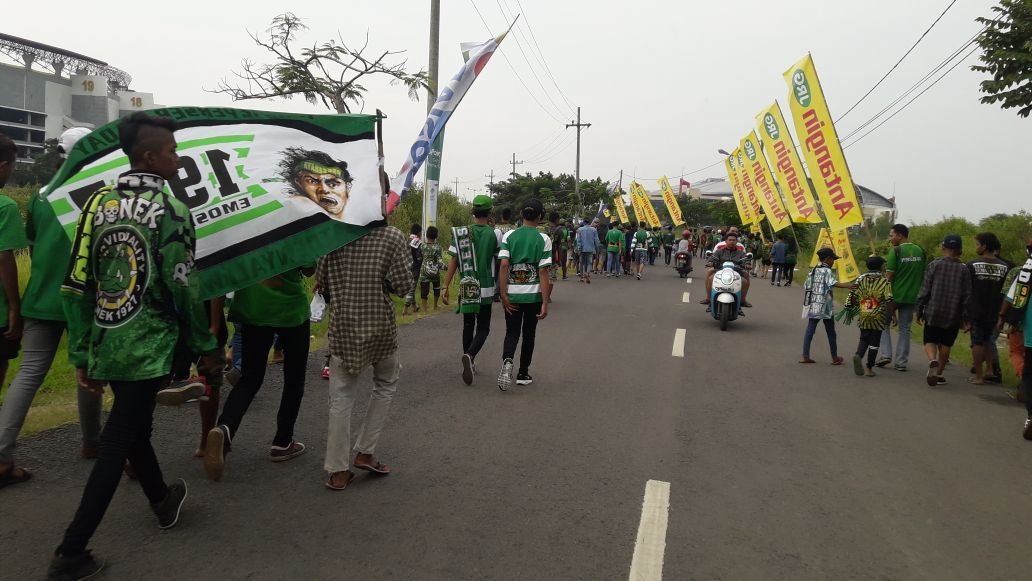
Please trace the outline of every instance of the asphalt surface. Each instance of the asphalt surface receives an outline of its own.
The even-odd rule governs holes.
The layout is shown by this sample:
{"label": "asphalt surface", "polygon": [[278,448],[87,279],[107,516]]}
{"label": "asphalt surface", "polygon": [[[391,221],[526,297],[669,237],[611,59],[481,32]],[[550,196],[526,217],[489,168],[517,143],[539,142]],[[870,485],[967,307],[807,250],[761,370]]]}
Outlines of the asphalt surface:
{"label": "asphalt surface", "polygon": [[[667,579],[1029,579],[1026,536],[1032,513],[1027,486],[1032,480],[1032,445],[1019,438],[1023,412],[999,387],[974,387],[965,383],[966,370],[950,368],[945,387],[930,389],[923,383],[923,353],[915,345],[911,372],[882,371],[877,378],[854,377],[848,362],[859,334],[839,325],[840,346],[848,365],[833,368],[822,328],[814,341],[815,365],[799,366],[801,288],[774,288],[757,280],[746,317],[723,333],[697,302],[704,290],[701,275],[688,284],[666,268],[654,267],[641,282],[631,279],[560,282],[548,318],[540,324],[532,385],[501,393],[495,386],[505,322],[496,307],[492,335],[479,359],[480,374],[471,388],[460,382],[460,317],[447,313],[401,329],[402,383],[377,454],[396,471],[384,479],[362,475],[343,493],[323,488],[326,421],[325,383],[318,376],[323,354],[311,356],[308,389],[295,436],[310,447],[305,456],[277,465],[267,457],[279,392],[277,367],[241,426],[222,482],[209,483],[193,454],[200,422],[193,407],[157,410],[154,441],[167,478],[186,477],[191,492],[178,527],[160,532],[137,485],[125,479],[90,547],[111,561],[104,579],[628,579],[648,480],[671,484],[664,554],[658,555]],[[0,491],[0,579],[39,579],[78,502],[91,463],[79,459],[76,426],[67,426],[22,441],[17,458],[36,474],[33,482]],[[676,329],[686,329],[684,358],[672,355]]]}

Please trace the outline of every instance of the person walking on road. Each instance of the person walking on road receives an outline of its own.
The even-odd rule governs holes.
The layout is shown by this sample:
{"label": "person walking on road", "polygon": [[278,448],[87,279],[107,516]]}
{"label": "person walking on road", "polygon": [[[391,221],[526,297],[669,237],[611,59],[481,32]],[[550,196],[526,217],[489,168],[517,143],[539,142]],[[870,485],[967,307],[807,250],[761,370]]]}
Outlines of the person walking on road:
{"label": "person walking on road", "polygon": [[294,439],[294,430],[304,393],[310,342],[310,318],[309,301],[303,278],[314,275],[315,265],[291,270],[235,292],[229,314],[229,321],[243,324],[242,346],[243,350],[242,375],[228,395],[215,427],[208,432],[204,455],[204,467],[210,480],[218,481],[222,478],[226,457],[247,411],[264,382],[270,349],[277,335],[282,342],[284,355],[283,368],[284,378],[275,434],[272,440],[269,454],[272,461],[283,462],[302,455],[306,449],[304,444]]}
{"label": "person walking on road", "polygon": [[672,226],[666,226],[662,232],[660,238],[664,254],[665,265],[670,266],[673,254],[674,246],[676,242],[675,237],[672,230]]}
{"label": "person walking on road", "polygon": [[823,323],[827,334],[832,361],[832,365],[841,365],[845,359],[838,355],[834,315],[833,288],[851,288],[849,284],[839,282],[833,267],[835,261],[839,258],[831,248],[823,248],[817,251],[818,264],[809,274],[804,285],[805,291],[804,306],[808,322],[803,341],[803,353],[799,363],[811,364],[816,362],[810,357],[811,343],[819,323]]}
{"label": "person walking on road", "polygon": [[438,229],[434,226],[429,226],[426,230],[426,240],[421,249],[421,266],[418,277],[419,296],[424,313],[428,311],[428,301],[431,291],[433,292],[433,312],[437,311],[441,293],[441,271],[443,267],[443,254],[442,249],[438,242]]}
{"label": "person walking on road", "polygon": [[770,282],[771,285],[780,287],[785,274],[785,265],[788,246],[783,233],[777,233],[777,241],[773,245],[771,249],[770,256],[771,262],[773,266],[773,270]]}
{"label": "person walking on road", "polygon": [[[4,317],[0,327],[0,388],[6,381],[9,361],[16,358],[21,347],[23,326],[18,270],[14,253],[28,246],[28,242],[18,206],[14,201],[5,195],[0,195],[0,283],[4,286],[0,290],[0,316]],[[4,187],[14,171],[18,154],[17,145],[6,135],[0,134],[0,188]]]}
{"label": "person walking on road", "polygon": [[[1021,369],[1020,375],[1021,385],[1019,391],[1026,406],[1027,415],[1023,429],[1023,438],[1032,442],[1032,311],[1028,304],[1032,297],[1032,240],[1030,240],[1026,248],[1028,259],[1022,266],[1016,267],[1019,271],[1007,288],[1005,300],[1001,307],[1000,322],[1011,327],[1011,334],[1022,337],[1023,357],[1019,365],[1015,365],[1015,370]],[[1012,354],[1014,350],[1014,341],[1011,341]]]}
{"label": "person walking on road", "polygon": [[942,244],[942,255],[927,266],[918,300],[917,319],[924,324],[924,348],[929,361],[926,380],[929,387],[945,384],[946,380],[943,374],[953,345],[966,318],[966,311],[971,295],[971,276],[968,267],[959,260],[962,250],[962,240],[960,236],[951,234],[944,237]]}
{"label": "person walking on road", "polygon": [[885,261],[881,256],[871,256],[865,261],[868,271],[857,279],[847,299],[845,307],[851,318],[855,316],[860,332],[860,339],[853,361],[855,375],[875,377],[874,368],[880,343],[880,335],[889,323],[885,313],[891,311],[892,301],[891,286],[883,275],[882,271]]}
{"label": "person walking on road", "polygon": [[[137,112],[122,120],[117,131],[132,169],[91,196],[85,204],[74,235],[72,262],[63,289],[69,328],[69,356],[81,388],[100,394],[108,382],[115,398],[102,433],[98,457],[90,473],[80,504],[48,568],[49,579],[82,579],[97,574],[105,563],[85,548],[103,518],[121,480],[124,465],[128,458],[162,530],[174,527],[189,490],[182,479],[167,485],[150,441],[156,396],[170,375],[176,342],[181,340],[194,354],[202,355],[198,370],[210,378],[220,373],[225,363],[209,330],[202,302],[198,299],[195,278],[191,276],[195,240],[193,219],[185,204],[166,192],[166,182],[178,173],[174,121]],[[150,272],[147,285],[137,278],[111,273]],[[135,299],[115,303],[107,298],[114,294]],[[106,212],[107,208],[123,208],[120,213]]]}
{"label": "person walking on road", "polygon": [[[344,490],[354,477],[352,467],[384,477],[392,470],[374,457],[381,433],[386,423],[399,380],[401,366],[398,350],[395,310],[389,294],[402,295],[413,283],[410,254],[406,252],[404,234],[392,226],[378,226],[362,237],[324,257],[317,268],[316,282],[332,310],[330,325],[330,363],[328,429],[324,469],[330,475],[324,486],[335,491]],[[363,423],[354,445],[355,454],[352,460],[351,419],[360,374],[371,365],[373,369],[373,388]]]}
{"label": "person walking on road", "polygon": [[533,199],[525,203],[522,210],[523,226],[506,234],[502,241],[499,255],[502,261],[501,275],[501,295],[506,314],[506,333],[503,346],[502,365],[498,378],[499,390],[506,391],[512,386],[515,350],[522,337],[520,364],[515,379],[517,385],[529,385],[534,381],[529,372],[534,350],[537,324],[548,316],[548,302],[551,291],[548,270],[552,263],[552,249],[550,236],[541,234],[536,228],[545,213],[540,200]]}
{"label": "person walking on road", "polygon": [[[1026,250],[1029,260],[1019,266],[1010,269],[1003,285],[1004,300],[1001,304],[999,326],[1008,337],[1008,352],[1012,367],[1018,379],[1017,400],[1024,401],[1021,383],[1023,375],[1025,351],[1024,347],[1025,331],[1024,322],[1027,309],[1027,298],[1032,292],[1028,292],[1023,300],[1019,294],[1012,292],[1023,289],[1032,289],[1032,239],[1027,244]],[[1019,282],[1019,277],[1024,277],[1024,282]],[[1016,307],[1013,303],[1020,303],[1021,307]]]}
{"label": "person walking on road", "polygon": [[[0,411],[0,488],[29,480],[32,474],[15,464],[14,455],[17,440],[34,398],[51,367],[67,325],[67,318],[62,307],[60,288],[67,262],[46,258],[71,255],[70,241],[41,190],[39,195],[32,195],[28,201],[25,231],[33,260],[21,307],[23,326],[22,344],[23,358],[18,371],[9,387]],[[80,454],[83,459],[96,459],[102,424],[102,398],[85,390],[77,390],[78,415],[82,441]],[[18,233],[12,226],[20,223],[17,207],[13,204],[0,210],[0,232],[7,239],[0,248],[11,248],[11,233]],[[59,140],[60,159],[65,159],[77,140],[90,132],[87,128],[77,127],[65,131]]]}
{"label": "person walking on road", "polygon": [[[586,227],[578,230],[577,235],[577,243],[581,250],[581,281],[591,284],[590,271],[591,265],[595,263],[595,256],[600,253],[601,244],[598,235],[598,231],[594,228]],[[616,230],[608,230],[607,234],[607,238],[611,232]]]}
{"label": "person walking on road", "polygon": [[970,323],[971,343],[975,375],[967,382],[978,385],[984,384],[987,379],[1002,380],[999,374],[993,375],[993,363],[999,364],[996,344],[1001,330],[997,324],[1003,298],[1003,284],[1010,266],[996,255],[1002,247],[998,238],[994,233],[985,232],[975,235],[977,258],[967,263],[972,279],[971,284],[971,298],[966,312]]}
{"label": "person walking on road", "polygon": [[895,224],[890,230],[889,239],[892,246],[887,256],[886,277],[891,284],[894,300],[894,310],[888,313],[886,317],[895,319],[894,326],[899,326],[896,347],[894,352],[889,327],[883,332],[879,351],[880,357],[876,363],[877,367],[884,367],[891,364],[897,371],[906,371],[908,366],[911,342],[911,328],[916,311],[919,293],[924,276],[926,259],[924,250],[919,246],[908,241],[909,229],[905,224]]}
{"label": "person walking on road", "polygon": [[625,236],[623,230],[623,225],[618,222],[607,232],[606,241],[607,260],[606,263],[606,276],[618,278],[620,275]]}
{"label": "person walking on road", "polygon": [[498,232],[488,224],[492,206],[492,197],[478,194],[474,199],[472,212],[475,222],[470,226],[452,229],[452,242],[448,249],[450,260],[444,286],[444,300],[448,302],[451,283],[456,273],[460,272],[460,289],[457,307],[463,318],[462,349],[461,363],[463,380],[466,385],[472,385],[476,368],[475,359],[489,336],[495,283],[493,267],[500,245]]}
{"label": "person walking on road", "polygon": [[422,233],[422,226],[419,224],[412,224],[410,231],[408,245],[411,256],[413,286],[405,295],[405,303],[403,311],[403,315],[409,314],[411,308],[413,312],[419,312],[419,307],[416,300],[416,294],[418,290],[417,285],[421,273],[422,265],[422,248],[423,244]]}
{"label": "person walking on road", "polygon": [[641,280],[642,275],[649,260],[650,252],[650,247],[652,236],[646,228],[646,222],[640,221],[638,230],[634,234],[633,244],[634,258],[634,262],[636,266],[636,274],[637,280]]}

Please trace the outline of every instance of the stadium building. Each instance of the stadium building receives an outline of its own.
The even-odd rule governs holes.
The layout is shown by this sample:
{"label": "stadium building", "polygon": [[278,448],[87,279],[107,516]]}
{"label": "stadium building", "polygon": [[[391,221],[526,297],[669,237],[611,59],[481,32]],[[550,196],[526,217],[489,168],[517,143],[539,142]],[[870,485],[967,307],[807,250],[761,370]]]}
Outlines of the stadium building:
{"label": "stadium building", "polygon": [[19,161],[26,161],[43,152],[45,140],[56,138],[65,130],[72,127],[95,128],[135,111],[154,108],[154,94],[129,90],[132,78],[129,74],[97,59],[49,45],[0,33],[0,53],[10,59],[11,64],[0,62],[0,132],[12,138],[19,148]]}

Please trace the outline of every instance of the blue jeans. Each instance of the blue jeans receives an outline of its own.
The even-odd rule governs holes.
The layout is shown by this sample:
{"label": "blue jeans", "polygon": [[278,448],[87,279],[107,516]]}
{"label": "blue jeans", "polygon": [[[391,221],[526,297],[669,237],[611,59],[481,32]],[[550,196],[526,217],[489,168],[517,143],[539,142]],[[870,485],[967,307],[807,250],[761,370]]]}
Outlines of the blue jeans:
{"label": "blue jeans", "polygon": [[594,253],[590,252],[586,252],[582,251],[579,256],[580,256],[580,271],[583,276],[589,276],[592,270],[593,263],[594,257]]}
{"label": "blue jeans", "polygon": [[611,274],[619,275],[621,266],[620,261],[620,251],[609,251],[607,254],[607,264],[606,271]]}
{"label": "blue jeans", "polygon": [[823,321],[828,337],[830,351],[833,358],[838,356],[837,347],[837,337],[834,323],[834,319],[808,319],[807,327],[804,335],[803,348],[803,358],[810,358],[810,347],[819,322]]}
{"label": "blue jeans", "polygon": [[[891,335],[891,327],[887,327],[883,333],[879,350],[881,357],[891,359],[894,366],[900,368],[907,368],[911,343],[911,328],[916,311],[916,304],[896,304],[896,310],[899,328],[896,350],[893,351]],[[886,315],[891,320],[892,313]]]}

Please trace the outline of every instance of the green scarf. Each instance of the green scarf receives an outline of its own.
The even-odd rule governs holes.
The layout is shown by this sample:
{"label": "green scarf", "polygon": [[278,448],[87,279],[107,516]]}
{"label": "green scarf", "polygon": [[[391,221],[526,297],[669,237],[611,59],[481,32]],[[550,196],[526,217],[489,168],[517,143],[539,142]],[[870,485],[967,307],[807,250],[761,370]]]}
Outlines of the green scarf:
{"label": "green scarf", "polygon": [[479,313],[481,305],[481,293],[480,282],[477,276],[477,266],[473,245],[468,226],[452,227],[452,238],[455,245],[459,271],[460,275],[457,312],[462,313]]}
{"label": "green scarf", "polygon": [[1020,272],[1015,280],[1015,291],[1012,303],[1011,308],[1019,310],[1026,308],[1032,291],[1032,257],[1030,257],[1022,267]]}

